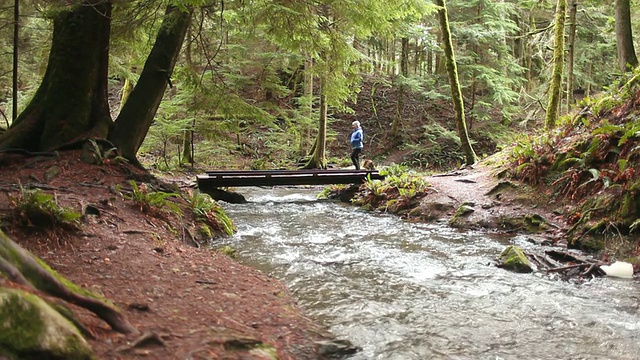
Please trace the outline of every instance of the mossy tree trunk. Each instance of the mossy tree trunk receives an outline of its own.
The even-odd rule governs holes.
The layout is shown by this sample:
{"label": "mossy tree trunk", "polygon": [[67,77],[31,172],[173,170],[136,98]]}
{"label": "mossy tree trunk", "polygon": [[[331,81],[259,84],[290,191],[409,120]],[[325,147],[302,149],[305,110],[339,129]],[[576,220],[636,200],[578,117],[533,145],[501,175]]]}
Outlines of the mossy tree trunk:
{"label": "mossy tree trunk", "polygon": [[575,47],[576,23],[577,7],[578,5],[577,0],[570,0],[569,17],[569,31],[568,46],[569,50],[567,56],[567,74],[566,87],[567,91],[566,100],[566,109],[567,113],[570,112],[573,101],[573,83],[574,73],[573,68],[575,57]]}
{"label": "mossy tree trunk", "polygon": [[20,29],[20,0],[14,0],[14,20],[13,47],[12,91],[12,121],[15,121],[18,111],[18,95],[19,91],[18,87],[19,67],[19,45],[20,35],[19,37]]}
{"label": "mossy tree trunk", "polygon": [[105,299],[101,299],[63,277],[50,268],[42,261],[24,249],[7,237],[4,233],[0,230],[0,278],[5,277],[10,281],[64,300],[87,309],[95,314],[109,324],[114,330],[124,333],[138,332],[126,319],[124,315],[112,304]]}
{"label": "mossy tree trunk", "polygon": [[[304,79],[304,90],[303,97],[305,100],[302,112],[307,119],[311,119],[313,114],[313,95],[314,78],[313,71],[313,61],[310,54],[305,54]],[[312,153],[309,149],[309,144],[311,136],[311,128],[307,121],[303,121],[301,125],[300,134],[300,155],[304,157],[305,156]]]}
{"label": "mossy tree trunk", "polygon": [[79,139],[93,137],[106,137],[112,121],[109,112],[107,86],[109,41],[110,34],[111,2],[100,0],[87,0],[59,11],[53,18],[54,30],[47,68],[41,84],[31,101],[8,130],[0,136],[0,150],[15,148],[25,149],[31,151],[44,151],[53,150]]}
{"label": "mossy tree trunk", "polygon": [[545,129],[551,129],[555,128],[558,115],[561,94],[564,58],[564,36],[566,9],[566,0],[557,0],[555,21],[554,42],[553,67],[551,80],[549,88],[549,96],[545,122]]}
{"label": "mossy tree trunk", "polygon": [[395,116],[392,125],[392,134],[395,138],[398,136],[402,125],[402,115],[404,111],[404,99],[406,86],[405,82],[409,75],[409,40],[406,36],[401,39],[401,48],[400,71],[401,75],[396,78],[401,80],[400,81],[396,106]]}
{"label": "mossy tree trunk", "polygon": [[309,161],[304,167],[306,169],[324,169],[327,167],[326,162],[326,138],[327,116],[328,110],[327,97],[325,93],[326,89],[324,85],[326,80],[324,75],[320,77],[320,93],[319,124],[318,133],[313,153]]}
{"label": "mossy tree trunk", "polygon": [[132,91],[134,87],[134,82],[133,80],[129,78],[125,78],[125,81],[121,90],[120,105],[120,109],[121,111],[123,107]]}
{"label": "mossy tree trunk", "polygon": [[465,156],[465,161],[466,165],[473,165],[476,161],[476,155],[472,147],[468,134],[465,117],[464,108],[464,103],[461,88],[458,77],[457,67],[453,47],[448,19],[446,4],[445,0],[435,0],[435,4],[440,7],[438,14],[445,58],[444,60],[448,75],[452,94],[452,98],[455,112],[455,118],[458,135],[461,141],[461,146]]}
{"label": "mossy tree trunk", "polygon": [[191,11],[185,12],[176,7],[169,6],[153,47],[137,83],[128,98],[115,122],[115,127],[109,135],[109,139],[119,150],[122,156],[135,164],[139,164],[136,155],[151,125],[157,110],[164,95],[167,85],[170,85],[170,79],[187,31],[192,15]]}

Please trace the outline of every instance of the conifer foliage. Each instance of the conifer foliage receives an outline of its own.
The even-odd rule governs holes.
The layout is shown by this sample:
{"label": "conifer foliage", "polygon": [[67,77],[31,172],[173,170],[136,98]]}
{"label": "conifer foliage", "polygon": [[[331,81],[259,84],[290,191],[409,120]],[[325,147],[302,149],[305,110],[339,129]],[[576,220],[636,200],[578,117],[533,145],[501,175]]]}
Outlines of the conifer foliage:
{"label": "conifer foliage", "polygon": [[[442,31],[434,3],[412,0],[339,2],[261,1],[121,1],[76,0],[43,2],[26,0],[1,3],[7,9],[15,2],[20,26],[12,26],[14,14],[5,10],[0,16],[0,91],[0,129],[0,149],[52,150],[85,138],[108,138],[129,161],[137,162],[138,152],[162,152],[165,166],[174,166],[184,158],[193,163],[224,161],[236,152],[255,158],[250,167],[279,167],[284,158],[291,162],[302,159],[310,168],[326,166],[327,144],[336,149],[343,115],[352,112],[355,102],[369,101],[375,124],[390,124],[395,140],[401,143],[411,138],[402,125],[420,120],[402,98],[421,97],[423,103],[443,102],[453,109],[458,100],[453,99],[447,68],[448,56],[443,55]],[[616,1],[615,8],[599,2],[578,2],[570,26],[579,28],[571,44],[571,68],[564,69],[565,54],[558,46],[568,31],[561,24],[564,0],[556,4],[515,0],[497,2],[452,0],[446,3],[452,45],[470,142],[482,141],[473,130],[475,126],[551,124],[573,105],[571,98],[590,96],[609,85],[620,72],[620,62],[633,68],[639,11],[627,1]],[[388,83],[399,93],[393,110],[378,108],[374,101],[381,84]],[[168,131],[149,131],[149,127],[167,125],[155,118],[180,121],[180,135],[157,139]],[[361,93],[364,78],[371,82],[368,94]],[[616,34],[611,31],[610,18],[616,18]],[[461,133],[461,147],[467,143]],[[12,67],[15,52],[18,63]]]}

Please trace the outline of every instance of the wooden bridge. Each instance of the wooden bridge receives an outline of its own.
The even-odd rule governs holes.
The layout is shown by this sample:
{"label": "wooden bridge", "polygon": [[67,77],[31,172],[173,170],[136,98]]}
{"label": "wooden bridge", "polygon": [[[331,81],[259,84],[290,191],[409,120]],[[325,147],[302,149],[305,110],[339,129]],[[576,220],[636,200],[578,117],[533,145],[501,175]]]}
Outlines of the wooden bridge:
{"label": "wooden bridge", "polygon": [[344,170],[346,169],[335,170],[307,169],[309,170],[243,170],[235,171],[231,170],[211,171],[207,171],[206,174],[197,176],[198,187],[203,192],[207,192],[214,189],[224,187],[268,186],[287,185],[317,185],[340,184],[362,183],[365,179],[380,180],[384,179],[384,175],[382,175],[376,170]]}

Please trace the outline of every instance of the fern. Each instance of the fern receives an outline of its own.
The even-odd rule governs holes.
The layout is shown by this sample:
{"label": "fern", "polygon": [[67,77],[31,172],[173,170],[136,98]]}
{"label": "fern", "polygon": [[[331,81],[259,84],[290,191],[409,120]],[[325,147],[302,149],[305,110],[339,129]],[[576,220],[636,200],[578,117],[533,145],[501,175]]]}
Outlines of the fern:
{"label": "fern", "polygon": [[80,225],[81,214],[70,208],[59,206],[53,195],[46,193],[39,189],[29,190],[22,188],[19,197],[10,197],[10,201],[15,208],[13,217],[20,222],[24,226],[35,226],[41,228],[53,229],[58,226],[61,226],[73,229],[77,229]]}
{"label": "fern", "polygon": [[197,219],[204,222],[207,225],[227,235],[232,235],[236,230],[236,228],[232,221],[227,215],[223,208],[208,195],[197,192],[189,199],[192,210]]}
{"label": "fern", "polygon": [[168,200],[171,198],[180,197],[180,195],[175,193],[169,193],[158,191],[150,191],[148,186],[144,183],[139,186],[134,180],[130,180],[129,183],[132,188],[131,194],[123,194],[123,197],[134,202],[141,212],[145,213],[156,210],[172,212],[178,216],[182,216],[182,211],[178,205]]}

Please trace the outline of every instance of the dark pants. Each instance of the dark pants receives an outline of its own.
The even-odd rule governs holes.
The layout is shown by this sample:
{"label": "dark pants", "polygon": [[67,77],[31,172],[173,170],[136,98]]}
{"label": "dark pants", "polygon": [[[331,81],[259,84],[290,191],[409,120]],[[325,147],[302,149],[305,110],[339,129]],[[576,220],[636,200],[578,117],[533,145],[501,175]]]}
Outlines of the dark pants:
{"label": "dark pants", "polygon": [[362,151],[362,149],[360,148],[354,148],[351,154],[351,158],[352,162],[354,165],[356,170],[360,170],[360,165],[359,156]]}

